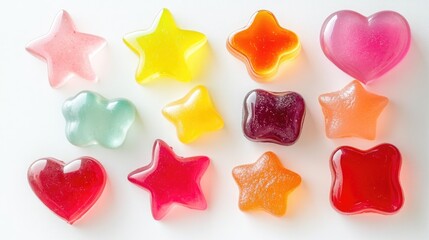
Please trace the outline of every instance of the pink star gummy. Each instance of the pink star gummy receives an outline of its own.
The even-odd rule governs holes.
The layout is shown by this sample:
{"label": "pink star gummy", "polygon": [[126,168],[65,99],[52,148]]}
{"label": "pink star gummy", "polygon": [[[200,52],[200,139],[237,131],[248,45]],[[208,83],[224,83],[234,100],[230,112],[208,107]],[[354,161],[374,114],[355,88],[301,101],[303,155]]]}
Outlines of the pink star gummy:
{"label": "pink star gummy", "polygon": [[151,194],[152,212],[154,219],[159,220],[163,218],[167,213],[170,207],[173,203],[177,203],[192,209],[204,210],[208,207],[204,196],[201,190],[200,179],[209,165],[210,161],[208,157],[204,156],[197,156],[185,158],[177,156],[169,146],[161,140],[156,140],[153,149],[152,160],[149,165],[143,167],[135,170],[128,175],[128,180],[137,185],[148,190]]}
{"label": "pink star gummy", "polygon": [[69,14],[64,9],[58,13],[50,30],[47,34],[29,43],[26,50],[35,56],[47,62],[48,74],[50,85],[54,88],[60,87],[69,79],[73,76],[77,75],[84,79],[94,82],[96,82],[97,78],[90,64],[90,57],[100,50],[106,45],[106,41],[100,37],[76,31],[74,24]]}

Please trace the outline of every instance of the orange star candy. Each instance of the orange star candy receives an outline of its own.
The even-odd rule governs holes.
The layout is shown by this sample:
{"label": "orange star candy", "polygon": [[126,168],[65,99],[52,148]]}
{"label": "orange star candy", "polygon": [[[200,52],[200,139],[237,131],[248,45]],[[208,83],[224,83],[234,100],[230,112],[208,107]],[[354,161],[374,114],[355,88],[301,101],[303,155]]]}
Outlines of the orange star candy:
{"label": "orange star candy", "polygon": [[290,60],[297,56],[300,50],[300,43],[297,35],[293,32],[283,28],[279,25],[274,15],[270,12],[266,10],[261,10],[253,15],[248,26],[230,35],[227,44],[228,50],[234,55],[245,62],[249,73],[253,77],[257,80],[268,80],[276,74],[280,63],[287,60]]}
{"label": "orange star candy", "polygon": [[281,216],[285,214],[286,210],[288,194],[296,188],[301,183],[301,177],[297,174],[289,170],[284,168],[278,157],[272,152],[266,152],[254,163],[235,167],[232,172],[234,178],[238,185],[240,190],[239,203],[239,208],[244,211],[261,208],[270,213],[277,216]]}
{"label": "orange star candy", "polygon": [[319,96],[319,102],[322,108],[323,113],[325,117],[325,130],[328,138],[357,137],[371,140],[375,139],[377,120],[382,111],[388,103],[388,98],[380,95],[373,94],[365,90],[363,86],[356,80],[355,80],[339,91],[325,94]]}

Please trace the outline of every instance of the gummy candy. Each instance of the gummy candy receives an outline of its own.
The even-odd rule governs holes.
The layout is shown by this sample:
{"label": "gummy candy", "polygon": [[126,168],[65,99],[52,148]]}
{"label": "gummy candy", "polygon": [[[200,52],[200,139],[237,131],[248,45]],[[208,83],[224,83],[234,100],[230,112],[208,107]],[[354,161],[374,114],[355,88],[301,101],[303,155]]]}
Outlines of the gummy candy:
{"label": "gummy candy", "polygon": [[331,193],[331,200],[334,207],[340,212],[346,214],[354,214],[366,212],[374,212],[384,214],[391,214],[397,212],[402,206],[404,201],[402,191],[399,180],[399,175],[401,164],[401,155],[398,149],[394,146],[390,144],[382,144],[368,150],[364,151],[348,146],[343,146],[334,151],[331,157],[331,167],[333,179]]}
{"label": "gummy candy", "polygon": [[116,148],[122,145],[125,140],[128,131],[135,119],[136,111],[134,105],[129,101],[125,99],[120,99],[108,100],[95,92],[87,91],[82,91],[74,97],[67,99],[63,105],[63,114],[66,121],[66,125],[65,130],[67,138],[74,145],[83,147],[96,144],[109,148]]}
{"label": "gummy candy", "polygon": [[140,57],[138,68],[136,74],[136,79],[138,83],[143,83],[155,78],[166,77],[170,77],[180,81],[190,81],[192,77],[192,70],[196,68],[189,59],[193,55],[201,49],[207,41],[206,35],[195,31],[184,30],[177,27],[172,15],[168,9],[163,9],[158,16],[156,21],[150,29],[131,33],[126,35],[123,39],[126,45]]}
{"label": "gummy candy", "polygon": [[96,202],[102,193],[106,182],[106,174],[104,168],[96,159],[89,157],[82,157],[72,161],[68,164],[53,158],[46,158],[37,160],[29,167],[28,174],[28,180],[32,189],[39,199],[52,211],[70,224],[81,218]]}
{"label": "gummy candy", "polygon": [[169,146],[161,140],[156,140],[153,147],[152,161],[148,165],[131,172],[128,176],[129,181],[149,191],[151,195],[152,214],[155,220],[161,220],[167,213],[173,203],[179,204],[192,209],[203,210],[207,208],[207,204],[200,185],[201,178],[208,167],[210,162],[209,158],[205,156],[196,156],[184,158],[177,156]]}
{"label": "gummy candy", "polygon": [[300,134],[305,115],[305,104],[303,99],[298,93],[292,92],[271,92],[258,89],[248,93],[244,100],[242,128],[245,135],[249,140],[260,142],[270,142],[285,145],[290,145],[296,142]]}
{"label": "gummy candy", "polygon": [[325,94],[319,96],[319,102],[322,108],[323,113],[325,117],[325,129],[327,137],[332,138],[353,137],[358,137],[371,140],[375,139],[377,120],[381,112],[388,103],[388,98],[371,93],[365,90],[363,86],[356,79],[339,91]]}
{"label": "gummy candy", "polygon": [[74,24],[69,14],[65,10],[61,10],[57,15],[49,33],[29,43],[26,50],[35,56],[43,60],[47,63],[49,80],[51,87],[56,88],[61,87],[67,80],[76,75],[89,81],[96,82],[97,78],[90,64],[90,58],[106,45],[106,41],[100,37],[76,31]]}
{"label": "gummy candy", "polygon": [[283,28],[278,24],[277,20],[273,14],[266,10],[261,10],[253,15],[248,26],[230,35],[227,44],[228,50],[234,55],[245,62],[250,75],[257,80],[269,80],[277,73],[280,63],[291,60],[299,54],[300,50],[300,43],[297,35],[293,32]]}
{"label": "gummy candy", "polygon": [[223,128],[224,123],[221,117],[214,107],[208,91],[204,86],[198,86],[194,88],[182,98],[167,105],[162,109],[162,113],[168,120],[174,124],[177,130],[177,134],[180,141],[184,143],[189,143],[194,141],[203,134],[210,131],[215,131]]}
{"label": "gummy candy", "polygon": [[376,13],[368,17],[363,16],[358,13],[347,10],[332,13],[325,21],[322,27],[320,38],[322,49],[326,56],[340,69],[354,78],[366,84],[372,80],[378,78],[387,72],[400,62],[407,53],[411,42],[411,35],[410,28],[406,19],[398,13],[391,11],[384,11]]}
{"label": "gummy candy", "polygon": [[240,189],[239,203],[239,207],[242,211],[246,211],[260,208],[276,216],[281,216],[286,213],[287,197],[301,182],[301,177],[297,174],[289,170],[284,168],[278,157],[272,152],[266,152],[254,163],[235,167],[232,172],[234,178]]}

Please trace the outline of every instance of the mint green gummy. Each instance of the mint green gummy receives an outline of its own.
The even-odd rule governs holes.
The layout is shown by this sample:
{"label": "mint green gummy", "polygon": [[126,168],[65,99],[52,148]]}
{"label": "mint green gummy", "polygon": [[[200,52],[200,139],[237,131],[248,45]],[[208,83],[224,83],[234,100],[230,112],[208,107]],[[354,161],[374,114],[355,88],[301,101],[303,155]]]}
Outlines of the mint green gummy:
{"label": "mint green gummy", "polygon": [[135,119],[136,115],[135,106],[129,101],[125,99],[117,99],[109,100],[94,92],[88,91],[82,91],[74,97],[68,99],[64,102],[62,110],[66,123],[65,131],[68,141],[74,145],[83,147],[98,144],[107,148],[116,148],[122,145],[125,140],[128,131]]}

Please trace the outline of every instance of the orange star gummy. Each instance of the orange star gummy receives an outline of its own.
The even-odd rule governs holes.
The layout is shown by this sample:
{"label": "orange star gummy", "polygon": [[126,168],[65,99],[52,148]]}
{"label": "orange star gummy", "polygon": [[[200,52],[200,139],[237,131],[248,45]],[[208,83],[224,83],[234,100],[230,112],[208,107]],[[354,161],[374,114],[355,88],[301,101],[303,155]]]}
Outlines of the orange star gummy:
{"label": "orange star gummy", "polygon": [[245,62],[250,75],[257,80],[268,80],[276,74],[280,63],[287,60],[290,60],[297,56],[300,50],[300,44],[298,36],[293,32],[283,28],[279,25],[274,15],[270,12],[266,10],[261,10],[253,15],[248,26],[230,35],[227,44],[228,50],[234,55]]}
{"label": "orange star gummy", "polygon": [[363,86],[356,79],[339,91],[325,94],[319,96],[319,102],[322,108],[323,113],[325,117],[325,130],[328,138],[358,137],[370,140],[375,140],[377,120],[382,111],[389,101],[387,97],[382,96],[371,93],[365,90]]}
{"label": "orange star gummy", "polygon": [[239,208],[244,211],[261,208],[270,213],[277,216],[281,216],[285,214],[286,210],[288,194],[296,188],[301,183],[301,177],[297,174],[283,167],[283,166],[278,157],[272,152],[266,152],[254,163],[235,167],[232,172],[234,178],[238,185],[240,190],[239,203]]}

